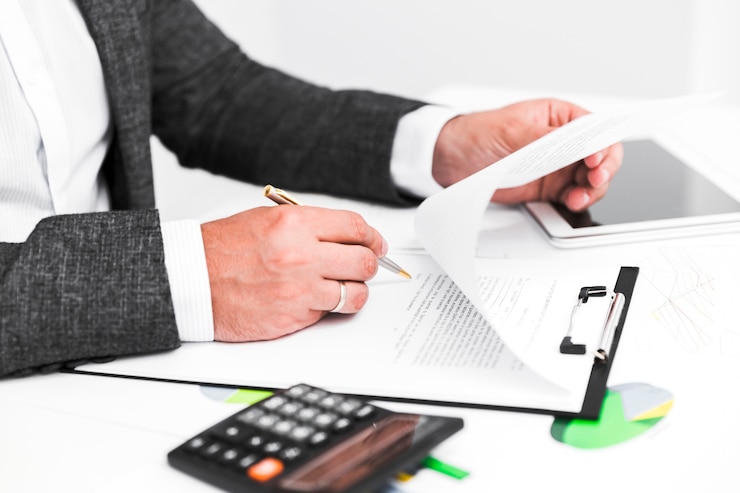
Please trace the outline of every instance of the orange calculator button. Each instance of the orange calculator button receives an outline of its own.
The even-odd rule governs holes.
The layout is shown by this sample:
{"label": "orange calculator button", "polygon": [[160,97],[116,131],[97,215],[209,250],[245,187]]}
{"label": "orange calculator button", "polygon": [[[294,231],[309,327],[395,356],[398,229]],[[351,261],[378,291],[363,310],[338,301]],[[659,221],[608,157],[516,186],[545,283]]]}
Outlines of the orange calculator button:
{"label": "orange calculator button", "polygon": [[252,466],[248,470],[248,475],[253,479],[260,482],[266,482],[279,474],[283,471],[284,467],[283,463],[279,460],[268,456]]}

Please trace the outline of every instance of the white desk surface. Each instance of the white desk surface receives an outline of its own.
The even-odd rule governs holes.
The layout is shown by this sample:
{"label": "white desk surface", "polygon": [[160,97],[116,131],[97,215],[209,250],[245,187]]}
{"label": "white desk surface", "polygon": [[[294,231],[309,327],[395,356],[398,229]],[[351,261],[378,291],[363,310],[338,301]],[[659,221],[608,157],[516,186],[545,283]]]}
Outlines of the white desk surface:
{"label": "white desk surface", "polygon": [[[740,233],[564,251],[551,246],[534,223],[517,208],[492,207],[485,219],[479,255],[499,257],[546,257],[557,261],[589,256],[606,256],[642,269],[608,385],[643,382],[667,389],[675,395],[674,407],[662,421],[639,437],[613,447],[585,451],[557,442],[549,435],[553,417],[515,413],[381,403],[388,408],[463,416],[466,428],[437,448],[433,455],[472,473],[460,482],[427,470],[403,486],[404,492],[548,491],[623,491],[718,490],[736,483],[734,471],[740,452],[740,421],[737,417],[736,382],[740,381],[740,328],[735,313],[740,287]],[[85,375],[56,374],[0,381],[0,491],[17,492],[218,491],[167,466],[166,453],[193,434],[238,410],[238,406],[205,398],[198,386]],[[701,163],[702,170],[725,185],[729,192],[740,198],[740,169],[735,148],[740,129],[740,108],[711,107],[665,124],[654,136],[670,148]],[[165,220],[189,217],[205,219],[268,203],[260,195],[261,187],[234,183],[196,171],[182,171],[155,145],[157,191]],[[398,210],[313,195],[306,202],[359,210],[387,236],[392,249],[419,248],[413,236],[413,210]],[[431,99],[469,109],[499,106],[503,103],[539,94],[457,87],[440,89]],[[599,99],[563,96],[597,110]]]}

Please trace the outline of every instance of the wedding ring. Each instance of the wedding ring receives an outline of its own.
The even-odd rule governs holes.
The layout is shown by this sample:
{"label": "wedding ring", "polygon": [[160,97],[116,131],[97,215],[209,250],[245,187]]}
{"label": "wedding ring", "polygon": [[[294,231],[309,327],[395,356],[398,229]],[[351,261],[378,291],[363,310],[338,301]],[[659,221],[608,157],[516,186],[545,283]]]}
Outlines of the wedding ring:
{"label": "wedding ring", "polygon": [[338,281],[340,286],[340,298],[338,304],[329,312],[334,313],[339,312],[343,307],[345,305],[347,297],[347,290],[344,281]]}

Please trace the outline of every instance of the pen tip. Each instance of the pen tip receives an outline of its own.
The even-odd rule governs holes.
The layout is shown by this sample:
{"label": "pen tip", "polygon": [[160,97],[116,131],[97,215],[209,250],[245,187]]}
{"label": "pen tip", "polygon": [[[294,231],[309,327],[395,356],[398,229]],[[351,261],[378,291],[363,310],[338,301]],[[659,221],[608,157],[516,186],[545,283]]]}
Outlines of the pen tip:
{"label": "pen tip", "polygon": [[407,279],[411,279],[412,277],[408,272],[402,269],[399,272],[399,274],[403,277]]}

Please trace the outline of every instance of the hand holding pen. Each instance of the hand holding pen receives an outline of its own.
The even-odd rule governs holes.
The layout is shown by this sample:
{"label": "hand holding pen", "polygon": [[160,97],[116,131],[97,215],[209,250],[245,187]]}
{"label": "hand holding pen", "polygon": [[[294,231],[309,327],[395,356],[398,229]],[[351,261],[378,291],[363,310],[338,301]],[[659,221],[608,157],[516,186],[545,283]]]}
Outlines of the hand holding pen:
{"label": "hand holding pen", "polygon": [[377,274],[379,258],[385,256],[389,247],[380,233],[355,212],[315,207],[280,207],[258,207],[202,224],[201,229],[211,295],[215,339],[219,341],[247,341],[275,339],[312,325],[330,312],[355,313],[362,309],[370,294],[367,282]]}
{"label": "hand holding pen", "polygon": [[[303,204],[283,190],[268,184],[264,189],[264,195],[279,205],[303,205]],[[399,275],[407,279],[411,279],[411,275],[394,262],[384,256],[377,259],[379,264],[379,265],[394,273]]]}

